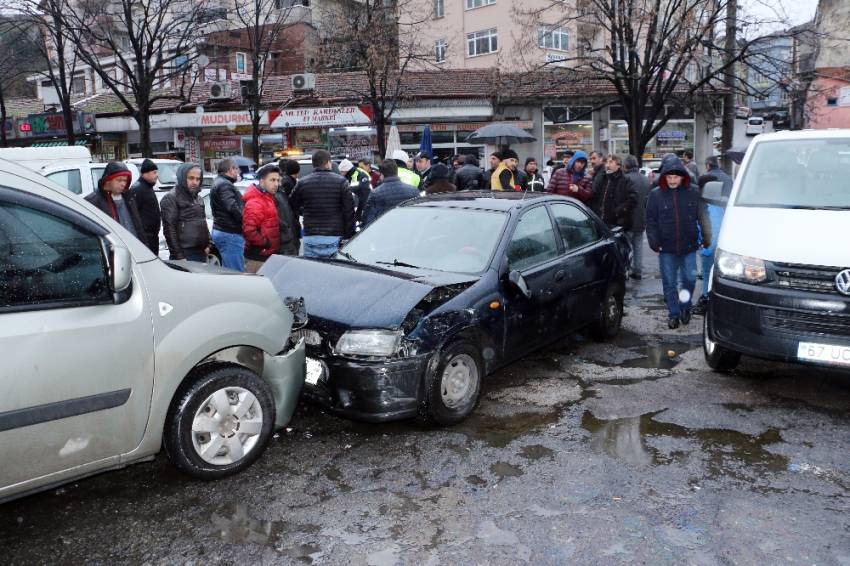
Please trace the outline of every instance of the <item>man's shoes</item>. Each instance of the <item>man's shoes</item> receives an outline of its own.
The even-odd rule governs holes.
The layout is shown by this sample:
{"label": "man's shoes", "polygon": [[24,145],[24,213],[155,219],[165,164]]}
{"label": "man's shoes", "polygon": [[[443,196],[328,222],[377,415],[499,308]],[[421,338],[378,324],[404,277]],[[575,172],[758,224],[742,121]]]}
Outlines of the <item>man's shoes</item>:
{"label": "man's shoes", "polygon": [[690,308],[682,310],[680,317],[680,319],[682,324],[687,326],[691,320],[691,309]]}
{"label": "man's shoes", "polygon": [[642,275],[639,273],[632,272],[630,275],[631,278],[636,280],[640,280],[642,279]]}
{"label": "man's shoes", "polygon": [[678,318],[672,317],[668,319],[668,328],[672,330],[672,329],[676,329],[680,327],[680,322]]}
{"label": "man's shoes", "polygon": [[691,315],[703,316],[707,312],[708,302],[707,298],[704,296],[702,296],[697,303],[691,310]]}

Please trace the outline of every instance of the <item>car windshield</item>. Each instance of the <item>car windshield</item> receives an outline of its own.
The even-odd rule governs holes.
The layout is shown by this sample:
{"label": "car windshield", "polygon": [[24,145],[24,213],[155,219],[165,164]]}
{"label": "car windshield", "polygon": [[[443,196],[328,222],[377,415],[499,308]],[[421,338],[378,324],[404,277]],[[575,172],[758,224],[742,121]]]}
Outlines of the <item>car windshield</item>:
{"label": "car windshield", "polygon": [[844,138],[828,139],[807,139],[763,142],[755,145],[744,173],[735,206],[777,208],[830,209],[850,209],[850,139]]}
{"label": "car windshield", "polygon": [[168,185],[176,185],[176,178],[177,170],[182,163],[157,163],[158,173],[158,179],[161,184]]}
{"label": "car windshield", "polygon": [[350,260],[363,263],[409,266],[460,273],[480,273],[486,268],[502,234],[508,215],[500,212],[428,206],[415,206],[392,209],[371,224],[342,250]]}

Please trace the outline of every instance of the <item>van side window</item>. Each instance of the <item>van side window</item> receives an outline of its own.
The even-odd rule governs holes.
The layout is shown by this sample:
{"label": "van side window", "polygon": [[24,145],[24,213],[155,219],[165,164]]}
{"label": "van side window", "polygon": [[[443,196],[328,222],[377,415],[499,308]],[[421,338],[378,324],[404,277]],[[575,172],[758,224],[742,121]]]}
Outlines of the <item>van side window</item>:
{"label": "van side window", "polygon": [[66,220],[29,207],[0,201],[0,310],[11,308],[18,310],[22,307],[31,306],[36,309],[69,307],[104,303],[112,300],[106,264],[100,238]]}
{"label": "van side window", "polygon": [[72,192],[76,194],[81,194],[82,192],[81,175],[79,169],[73,169],[69,170],[59,171],[47,175],[47,178]]}

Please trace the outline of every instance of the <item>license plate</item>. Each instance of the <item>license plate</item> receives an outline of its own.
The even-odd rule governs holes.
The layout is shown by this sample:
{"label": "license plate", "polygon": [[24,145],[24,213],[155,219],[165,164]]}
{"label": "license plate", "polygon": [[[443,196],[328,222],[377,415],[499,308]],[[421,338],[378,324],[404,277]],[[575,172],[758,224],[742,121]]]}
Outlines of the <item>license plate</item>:
{"label": "license plate", "polygon": [[317,331],[313,330],[307,330],[304,329],[293,332],[294,341],[296,342],[300,340],[300,339],[304,339],[305,343],[310,346],[320,346],[322,342],[321,335]]}
{"label": "license plate", "polygon": [[817,361],[823,363],[850,367],[850,347],[824,344],[800,342],[798,346],[798,359],[809,361]]}
{"label": "license plate", "polygon": [[323,364],[318,360],[307,358],[306,362],[305,383],[312,385],[316,385],[326,377]]}

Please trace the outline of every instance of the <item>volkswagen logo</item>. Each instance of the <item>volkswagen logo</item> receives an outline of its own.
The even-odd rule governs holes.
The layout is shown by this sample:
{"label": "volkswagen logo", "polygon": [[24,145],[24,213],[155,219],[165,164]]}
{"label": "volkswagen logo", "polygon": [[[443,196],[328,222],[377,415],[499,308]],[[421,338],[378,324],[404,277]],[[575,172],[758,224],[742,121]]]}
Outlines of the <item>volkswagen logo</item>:
{"label": "volkswagen logo", "polygon": [[850,269],[846,269],[837,274],[836,279],[835,278],[836,287],[839,292],[844,295],[850,296]]}

